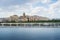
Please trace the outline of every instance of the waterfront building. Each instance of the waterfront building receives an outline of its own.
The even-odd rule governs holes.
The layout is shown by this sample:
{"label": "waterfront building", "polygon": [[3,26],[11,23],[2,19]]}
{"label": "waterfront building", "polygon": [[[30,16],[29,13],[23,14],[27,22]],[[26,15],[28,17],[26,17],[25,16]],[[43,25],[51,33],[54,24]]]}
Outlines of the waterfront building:
{"label": "waterfront building", "polygon": [[39,16],[36,15],[32,16],[25,15],[25,13],[22,14],[24,15],[19,17],[19,21],[29,21],[27,20],[32,21],[36,21],[45,20],[49,20],[47,17],[43,17]]}
{"label": "waterfront building", "polygon": [[0,22],[3,22],[3,18],[0,18]]}
{"label": "waterfront building", "polygon": [[[14,15],[9,17],[3,20],[5,21],[3,22],[7,21],[11,22],[12,21],[19,22],[20,21],[24,21],[22,22],[27,21],[35,21],[46,20],[50,20],[46,17],[43,17],[35,15],[33,16],[26,15],[24,12],[23,15],[19,17],[17,16],[19,15]],[[0,19],[0,21],[1,21],[1,20]]]}
{"label": "waterfront building", "polygon": [[13,21],[18,22],[18,18],[20,18],[16,15],[13,15],[12,17],[11,15],[8,21]]}
{"label": "waterfront building", "polygon": [[28,19],[25,14],[25,13],[22,14],[24,15],[19,17],[19,21],[28,21]]}

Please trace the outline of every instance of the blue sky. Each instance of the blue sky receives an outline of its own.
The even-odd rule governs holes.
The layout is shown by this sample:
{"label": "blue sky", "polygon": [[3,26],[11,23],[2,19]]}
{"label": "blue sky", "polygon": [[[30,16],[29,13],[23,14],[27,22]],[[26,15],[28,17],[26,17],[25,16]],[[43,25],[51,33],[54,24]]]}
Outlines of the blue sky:
{"label": "blue sky", "polygon": [[19,16],[23,14],[24,11],[27,15],[35,15],[42,16],[50,18],[60,18],[60,0],[0,0],[0,18],[3,17],[1,18],[6,17],[8,17],[12,15],[18,15]]}

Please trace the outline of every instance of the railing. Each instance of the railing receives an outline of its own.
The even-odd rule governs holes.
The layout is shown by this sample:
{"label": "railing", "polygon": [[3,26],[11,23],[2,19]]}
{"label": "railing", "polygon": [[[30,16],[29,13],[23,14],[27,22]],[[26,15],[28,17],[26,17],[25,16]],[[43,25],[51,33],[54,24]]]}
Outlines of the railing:
{"label": "railing", "polygon": [[0,23],[0,27],[10,27],[8,26],[13,27],[13,26],[16,27],[56,27],[54,28],[58,27],[56,28],[60,27],[60,23]]}

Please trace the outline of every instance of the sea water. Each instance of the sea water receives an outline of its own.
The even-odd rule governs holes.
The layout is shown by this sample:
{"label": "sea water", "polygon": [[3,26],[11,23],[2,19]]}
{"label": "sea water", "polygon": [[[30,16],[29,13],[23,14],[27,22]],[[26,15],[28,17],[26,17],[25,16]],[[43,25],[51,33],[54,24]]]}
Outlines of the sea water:
{"label": "sea water", "polygon": [[0,26],[0,40],[60,40],[60,28],[26,28],[16,27],[8,28],[10,27],[2,28]]}

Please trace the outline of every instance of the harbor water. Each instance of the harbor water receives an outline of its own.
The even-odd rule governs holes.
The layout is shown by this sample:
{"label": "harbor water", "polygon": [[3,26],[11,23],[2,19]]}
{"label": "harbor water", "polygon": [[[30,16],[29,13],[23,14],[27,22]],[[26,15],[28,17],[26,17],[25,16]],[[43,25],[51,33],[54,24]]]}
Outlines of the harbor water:
{"label": "harbor water", "polygon": [[12,26],[12,28],[7,27],[5,28],[1,28],[0,26],[0,40],[60,40],[60,28],[27,28],[15,27]]}

